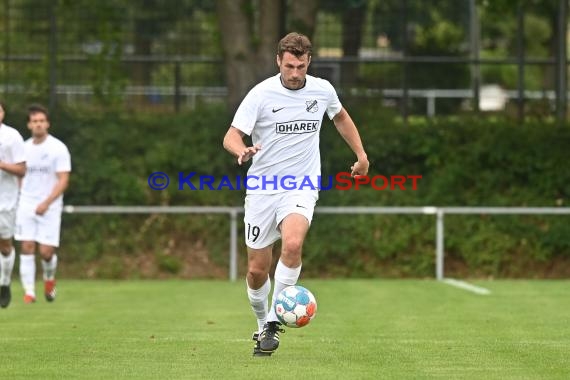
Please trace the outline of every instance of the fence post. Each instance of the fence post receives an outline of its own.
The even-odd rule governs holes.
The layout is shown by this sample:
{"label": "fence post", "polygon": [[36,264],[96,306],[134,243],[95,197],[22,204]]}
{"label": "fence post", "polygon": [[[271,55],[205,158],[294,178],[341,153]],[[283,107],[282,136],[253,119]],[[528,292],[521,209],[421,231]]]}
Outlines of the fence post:
{"label": "fence post", "polygon": [[519,124],[524,124],[524,116],[525,100],[524,95],[525,85],[524,81],[525,75],[525,57],[524,24],[524,9],[522,4],[519,4],[517,10],[517,27],[518,31],[517,44],[518,85],[517,84],[518,102],[518,120]]}
{"label": "fence post", "polygon": [[[4,79],[3,77],[4,85],[4,94],[6,94],[8,90],[10,76],[9,72],[10,62],[8,58],[10,54],[10,0],[4,0],[4,15],[3,19],[4,27],[5,28],[3,38],[4,36],[4,68],[3,66],[4,74]],[[7,95],[4,96],[7,97]]]}
{"label": "fence post", "polygon": [[237,210],[233,209],[230,213],[230,256],[229,273],[230,281],[237,281]]}
{"label": "fence post", "polygon": [[53,113],[57,103],[56,95],[57,96],[56,88],[57,84],[57,19],[56,12],[57,2],[53,0],[50,7],[49,38],[49,108]]}
{"label": "fence post", "polygon": [[479,112],[480,92],[480,84],[481,80],[479,60],[480,56],[479,52],[480,46],[480,23],[477,11],[476,0],[469,0],[470,16],[470,52],[472,61],[471,68],[471,76],[473,96],[473,109],[475,112]]}
{"label": "fence post", "polygon": [[443,280],[444,276],[444,213],[442,209],[437,210],[436,235],[436,279],[439,281]]}
{"label": "fence post", "polygon": [[430,118],[435,116],[436,112],[435,100],[436,98],[434,91],[428,91],[427,94],[427,114]]}
{"label": "fence post", "polygon": [[181,65],[180,60],[178,57],[175,62],[174,82],[175,86],[174,90],[174,104],[175,112],[178,113],[180,112],[181,98]]}
{"label": "fence post", "polygon": [[409,71],[408,54],[408,24],[407,26],[408,18],[407,14],[408,10],[407,4],[407,0],[402,0],[401,4],[402,10],[402,16],[403,20],[399,20],[403,23],[402,44],[403,61],[402,70],[402,90],[403,92],[401,102],[402,100],[401,109],[404,126],[408,126],[408,110],[409,90],[408,75]]}
{"label": "fence post", "polygon": [[557,120],[560,125],[566,121],[567,103],[567,34],[567,21],[568,11],[567,0],[559,0],[558,23],[558,28],[557,35],[558,39],[556,75],[556,112]]}

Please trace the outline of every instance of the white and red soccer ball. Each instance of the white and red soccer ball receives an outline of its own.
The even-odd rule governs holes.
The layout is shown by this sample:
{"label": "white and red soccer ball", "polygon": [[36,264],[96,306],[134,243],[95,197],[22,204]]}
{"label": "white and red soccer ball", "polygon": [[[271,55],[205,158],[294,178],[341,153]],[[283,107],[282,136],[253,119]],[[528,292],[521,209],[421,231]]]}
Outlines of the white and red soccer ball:
{"label": "white and red soccer ball", "polygon": [[280,292],[277,297],[274,306],[277,317],[282,324],[288,327],[297,328],[305,326],[314,318],[317,310],[317,304],[314,296],[307,288],[297,285],[287,287]]}

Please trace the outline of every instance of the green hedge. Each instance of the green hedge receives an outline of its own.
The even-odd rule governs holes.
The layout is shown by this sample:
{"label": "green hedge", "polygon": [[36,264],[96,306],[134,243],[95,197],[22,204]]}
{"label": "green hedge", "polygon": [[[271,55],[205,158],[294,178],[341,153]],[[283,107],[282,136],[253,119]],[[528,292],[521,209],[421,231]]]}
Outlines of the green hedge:
{"label": "green hedge", "polygon": [[[529,121],[522,127],[508,121],[469,117],[438,119],[411,119],[407,125],[372,106],[351,107],[370,158],[372,175],[422,175],[416,191],[362,189],[346,191],[321,191],[319,206],[357,205],[370,206],[567,206],[570,187],[567,150],[570,145],[570,128]],[[173,183],[167,191],[152,191],[147,184],[148,175],[155,171],[166,172],[175,181],[177,172],[232,176],[245,174],[247,168],[238,167],[220,143],[232,117],[221,106],[202,106],[200,111],[177,115],[129,113],[109,114],[92,110],[68,110],[53,116],[53,134],[65,141],[71,150],[74,170],[65,203],[77,205],[243,205],[243,191],[178,191]],[[229,222],[225,216],[108,215],[104,216],[65,215],[61,254],[65,256],[64,275],[76,277],[216,277],[226,275]],[[433,276],[435,221],[433,216],[366,216],[317,214],[305,246],[304,273],[308,276]],[[570,224],[567,216],[465,216],[446,216],[446,274],[461,276],[559,277],[570,275]],[[330,122],[326,121],[320,137],[324,176],[347,170],[355,159]],[[245,268],[244,246],[241,245],[240,272]],[[10,125],[24,126],[7,118]]]}
{"label": "green hedge", "polygon": [[[368,190],[322,193],[320,205],[435,206],[567,206],[570,193],[570,174],[567,149],[570,145],[570,128],[530,122],[523,126],[517,126],[507,121],[472,118],[414,119],[406,126],[387,120],[376,120],[375,111],[356,115],[372,163],[371,174],[395,175],[421,174],[417,191],[378,191]],[[494,216],[455,215],[446,217],[446,274],[460,276],[566,277],[570,274],[570,224],[567,216]],[[308,240],[305,261],[314,274],[332,272],[344,275],[371,276],[434,276],[435,219],[427,216],[323,216],[317,218]],[[334,131],[323,133],[323,155],[327,172],[343,170],[352,157],[347,149],[339,149]]]}

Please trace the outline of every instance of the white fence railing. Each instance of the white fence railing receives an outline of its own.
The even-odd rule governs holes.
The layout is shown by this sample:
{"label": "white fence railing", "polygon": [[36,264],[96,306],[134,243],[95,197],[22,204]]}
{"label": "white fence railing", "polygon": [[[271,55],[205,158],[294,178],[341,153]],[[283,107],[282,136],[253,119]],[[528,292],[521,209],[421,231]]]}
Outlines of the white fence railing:
{"label": "white fence railing", "polygon": [[[474,214],[517,215],[570,215],[570,207],[433,207],[317,207],[314,213],[329,214],[403,214],[436,215],[436,229],[435,276],[437,280],[444,280],[444,214],[459,214],[463,215]],[[64,212],[72,214],[198,214],[226,214],[230,216],[229,247],[229,277],[231,281],[236,281],[238,274],[237,266],[238,258],[238,229],[237,216],[245,211],[241,207],[205,206],[75,206],[69,205],[64,207]]]}
{"label": "white fence railing", "polygon": [[[436,103],[438,99],[472,99],[476,96],[472,89],[412,89],[407,90],[406,97],[426,100],[426,115],[431,117],[436,115]],[[223,86],[209,86],[205,87],[181,86],[178,90],[178,95],[185,99],[186,105],[191,109],[195,109],[198,97],[212,100],[224,100],[227,95],[227,88]],[[144,96],[157,98],[162,97],[173,97],[177,95],[177,89],[172,86],[126,86],[122,91],[123,96]],[[92,85],[58,85],[55,89],[55,93],[64,97],[65,101],[69,104],[76,102],[83,96],[92,96],[94,92]],[[405,93],[402,88],[363,88],[348,90],[348,94],[355,96],[391,98],[403,98]],[[527,100],[546,100],[554,103],[556,97],[555,90],[524,90],[523,97]],[[0,85],[0,94],[24,94],[28,91],[24,85]],[[518,99],[519,93],[515,90],[504,90],[501,95],[506,99]],[[483,92],[480,97],[485,97]],[[567,97],[570,98],[570,92]]]}

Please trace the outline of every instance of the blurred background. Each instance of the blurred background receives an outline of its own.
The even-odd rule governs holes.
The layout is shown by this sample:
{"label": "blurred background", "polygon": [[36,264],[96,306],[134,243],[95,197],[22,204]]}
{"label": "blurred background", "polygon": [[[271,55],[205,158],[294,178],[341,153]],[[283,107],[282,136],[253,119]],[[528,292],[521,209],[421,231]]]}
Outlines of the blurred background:
{"label": "blurred background", "polygon": [[[247,173],[220,146],[237,104],[255,83],[275,73],[276,42],[289,31],[302,31],[312,39],[315,51],[310,73],[331,80],[359,128],[371,161],[371,175],[422,175],[417,191],[322,191],[320,206],[412,206],[567,207],[570,188],[567,78],[568,3],[562,0],[330,0],[235,0],[99,0],[0,0],[0,95],[8,111],[4,122],[15,127],[27,138],[25,110],[30,102],[40,102],[51,108],[52,132],[70,147],[74,167],[66,205],[242,206],[244,193],[235,191],[151,190],[146,182],[150,173],[161,170],[176,179],[178,172],[233,176]],[[65,214],[62,238],[63,276],[79,278],[227,277],[230,220],[227,215],[101,214]],[[433,215],[317,215],[305,248],[304,272],[308,276],[385,277],[434,277],[435,224]],[[568,277],[570,273],[570,224],[567,216],[555,215],[450,215],[446,217],[445,243],[446,273],[456,277]],[[327,119],[320,137],[324,176],[347,170],[355,158]],[[240,252],[237,271],[244,273],[243,228],[239,222]]]}
{"label": "blurred background", "polygon": [[237,102],[253,82],[275,71],[274,58],[275,42],[288,31],[297,30],[309,35],[315,46],[314,73],[333,81],[345,98],[373,99],[384,107],[397,110],[402,116],[415,115],[431,116],[478,111],[504,111],[522,120],[524,115],[565,119],[566,97],[567,3],[557,0],[498,1],[394,0],[317,0],[233,1],[173,0],[104,1],[99,2],[54,0],[2,0],[1,20],[2,92],[15,100],[47,100],[52,108],[57,104],[108,103],[181,111],[195,108],[198,102]]}

